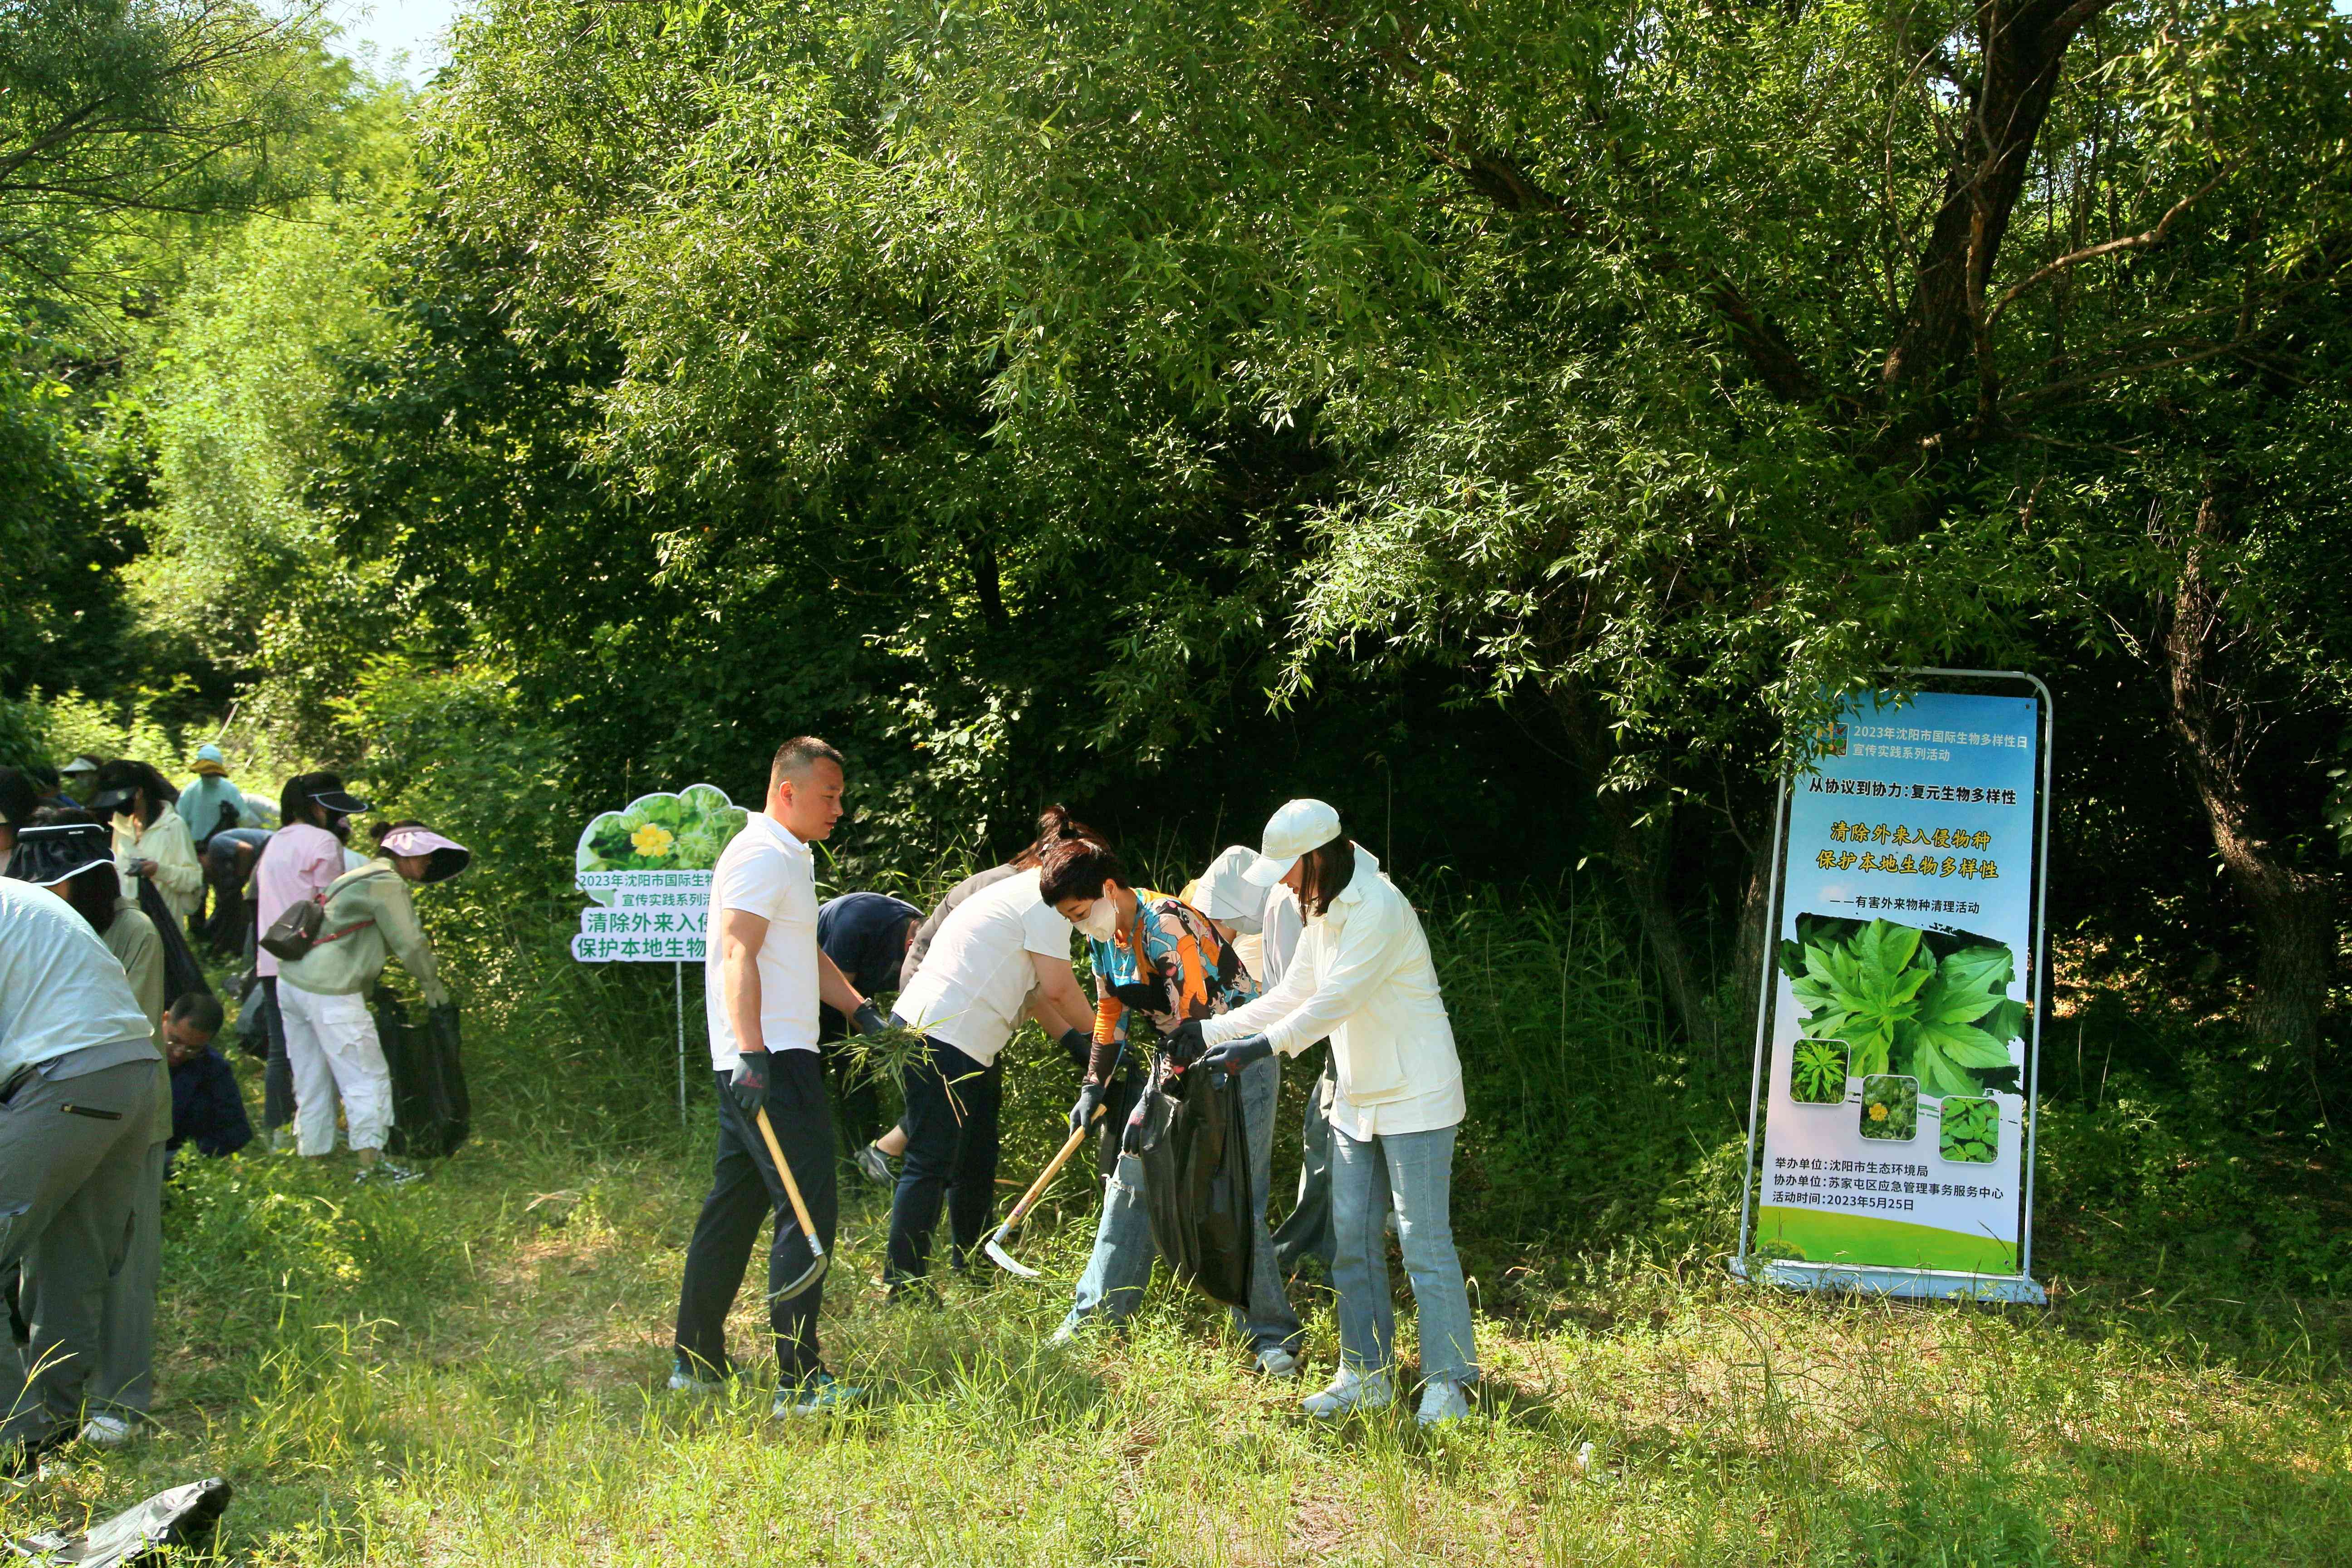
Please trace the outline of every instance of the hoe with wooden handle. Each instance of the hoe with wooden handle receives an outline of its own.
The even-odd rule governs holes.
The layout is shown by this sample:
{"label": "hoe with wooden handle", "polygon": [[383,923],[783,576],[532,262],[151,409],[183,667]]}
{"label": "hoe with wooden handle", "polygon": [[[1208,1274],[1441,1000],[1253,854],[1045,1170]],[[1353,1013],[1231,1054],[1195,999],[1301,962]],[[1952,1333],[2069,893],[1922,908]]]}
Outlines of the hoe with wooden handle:
{"label": "hoe with wooden handle", "polygon": [[771,1300],[788,1300],[806,1291],[826,1274],[830,1260],[823,1242],[814,1228],[801,1193],[782,1152],[763,1105],[755,1113],[757,1125],[782,1181],[795,1218],[807,1241],[814,1258],[803,1274],[771,1293]]}
{"label": "hoe with wooden handle", "polygon": [[[1033,1279],[1040,1277],[1039,1271],[1016,1261],[1004,1247],[1025,1216],[1069,1158],[1094,1130],[1092,1122],[1075,1130],[1013,1209],[1006,1219],[984,1244],[984,1252],[998,1266],[1017,1276]],[[1098,1105],[1094,1115],[1097,1121],[1105,1113]]]}

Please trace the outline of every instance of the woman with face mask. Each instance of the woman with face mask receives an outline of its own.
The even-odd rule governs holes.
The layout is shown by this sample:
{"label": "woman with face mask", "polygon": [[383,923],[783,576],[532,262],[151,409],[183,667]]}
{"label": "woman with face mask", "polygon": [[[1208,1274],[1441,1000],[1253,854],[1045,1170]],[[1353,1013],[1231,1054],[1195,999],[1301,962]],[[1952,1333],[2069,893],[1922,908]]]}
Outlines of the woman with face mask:
{"label": "woman with face mask", "polygon": [[[1131,887],[1118,858],[1107,846],[1081,839],[1049,849],[1040,873],[1040,894],[1087,937],[1097,982],[1097,1008],[1087,1076],[1069,1121],[1074,1131],[1089,1123],[1105,1099],[1120,1049],[1140,1054],[1130,1029],[1139,1014],[1164,1043],[1183,1025],[1217,1016],[1256,997],[1257,986],[1214,921],[1178,899]],[[1271,1377],[1294,1375],[1304,1331],[1286,1296],[1263,1218],[1280,1065],[1269,1056],[1239,1074],[1253,1183],[1254,1247],[1248,1307],[1234,1312],[1236,1329],[1248,1337],[1257,1368]],[[1108,1187],[1093,1254],[1055,1342],[1066,1342],[1089,1321],[1121,1324],[1139,1308],[1156,1255],[1149,1221],[1141,1159],[1122,1151]]]}
{"label": "woman with face mask", "polygon": [[180,793],[151,764],[131,760],[115,760],[103,764],[97,776],[98,788],[89,808],[111,822],[118,870],[127,889],[135,888],[134,878],[144,878],[153,885],[175,923],[183,921],[201,901],[203,873],[190,832],[174,807]]}

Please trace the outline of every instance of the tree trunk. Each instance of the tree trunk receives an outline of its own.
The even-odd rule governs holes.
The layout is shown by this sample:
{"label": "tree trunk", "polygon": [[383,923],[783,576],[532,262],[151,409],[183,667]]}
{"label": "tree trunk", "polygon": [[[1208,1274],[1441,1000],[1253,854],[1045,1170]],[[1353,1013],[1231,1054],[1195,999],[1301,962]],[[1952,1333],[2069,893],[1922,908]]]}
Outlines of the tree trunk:
{"label": "tree trunk", "polygon": [[1705,979],[1692,955],[1670,896],[1671,847],[1666,805],[1648,794],[1600,788],[1616,754],[1605,731],[1577,691],[1566,689],[1552,695],[1572,752],[1595,787],[1596,808],[1604,833],[1608,857],[1634,910],[1666,1000],[1693,1043],[1719,1051],[1720,1040]]}
{"label": "tree trunk", "polygon": [[2163,643],[2172,728],[2205,813],[2215,848],[2251,915],[2256,951],[2253,993],[2242,1022],[2257,1039],[2284,1043],[2301,1056],[2316,1086],[2321,1020],[2337,958],[2333,888],[2327,876],[2290,865],[2268,837],[2246,784],[2251,734],[2249,697],[2225,650],[2229,633],[2221,593],[2207,572],[2206,550],[2224,539],[2231,521],[2231,498],[2218,481],[2209,480],[2198,510],[2195,531],[2174,591]]}
{"label": "tree trunk", "polygon": [[1765,958],[1777,933],[1767,929],[1771,913],[1773,858],[1778,847],[1774,835],[1778,823],[1768,816],[1762,832],[1753,838],[1738,908],[1737,931],[1732,958],[1732,987],[1730,1009],[1724,1021],[1727,1033],[1751,1028],[1761,999]]}

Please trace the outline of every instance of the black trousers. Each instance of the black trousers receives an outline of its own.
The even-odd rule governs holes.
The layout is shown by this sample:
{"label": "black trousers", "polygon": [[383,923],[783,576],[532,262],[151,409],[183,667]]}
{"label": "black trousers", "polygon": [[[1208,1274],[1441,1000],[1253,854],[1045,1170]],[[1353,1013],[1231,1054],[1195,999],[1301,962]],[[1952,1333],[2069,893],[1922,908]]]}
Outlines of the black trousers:
{"label": "black trousers", "polygon": [[297,1105],[285,1030],[278,996],[278,980],[277,976],[259,977],[265,999],[268,1056],[265,1074],[264,1129],[271,1131],[291,1122]]}
{"label": "black trousers", "polygon": [[[769,1260],[770,1321],[783,1385],[800,1384],[822,1370],[817,1331],[823,1281],[790,1300],[777,1300],[773,1292],[803,1272],[813,1258],[754,1121],[740,1110],[727,1089],[731,1074],[716,1072],[719,1131],[711,1190],[705,1199],[688,1250],[676,1333],[677,1350],[715,1370],[726,1367],[725,1321],[741,1286],[761,1223],[772,1215],[774,1225]],[[836,1167],[832,1118],[818,1053],[794,1049],[772,1053],[766,1107],[770,1122],[823,1243],[830,1253],[837,1222]]]}
{"label": "black trousers", "polygon": [[931,1038],[925,1057],[909,1064],[902,1075],[906,1108],[902,1121],[909,1139],[894,1196],[885,1280],[894,1288],[921,1279],[927,1272],[929,1249],[944,1198],[950,1215],[953,1267],[961,1268],[984,1239],[992,1222],[1003,1075],[1002,1059],[982,1068],[951,1046]]}

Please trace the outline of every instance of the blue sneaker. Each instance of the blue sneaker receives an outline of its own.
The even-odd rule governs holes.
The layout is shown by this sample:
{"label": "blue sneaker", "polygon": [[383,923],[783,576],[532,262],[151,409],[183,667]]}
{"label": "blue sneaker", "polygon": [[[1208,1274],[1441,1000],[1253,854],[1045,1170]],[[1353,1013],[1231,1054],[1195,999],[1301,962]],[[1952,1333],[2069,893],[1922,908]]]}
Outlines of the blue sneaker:
{"label": "blue sneaker", "polygon": [[778,1418],[818,1416],[842,1412],[863,1401],[866,1393],[864,1388],[842,1384],[827,1373],[820,1372],[803,1384],[779,1388],[771,1415]]}

